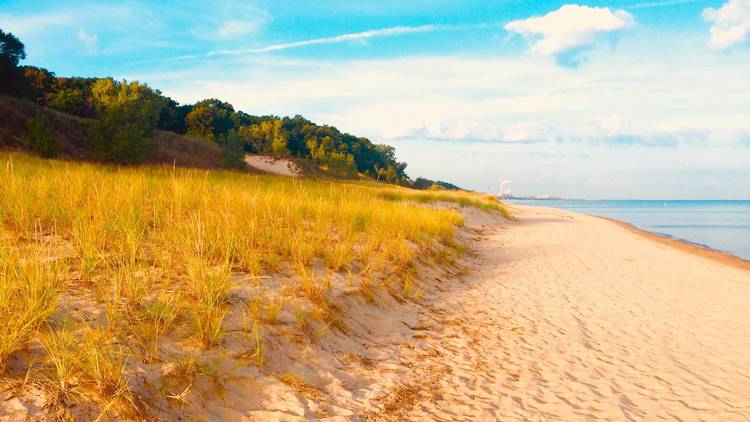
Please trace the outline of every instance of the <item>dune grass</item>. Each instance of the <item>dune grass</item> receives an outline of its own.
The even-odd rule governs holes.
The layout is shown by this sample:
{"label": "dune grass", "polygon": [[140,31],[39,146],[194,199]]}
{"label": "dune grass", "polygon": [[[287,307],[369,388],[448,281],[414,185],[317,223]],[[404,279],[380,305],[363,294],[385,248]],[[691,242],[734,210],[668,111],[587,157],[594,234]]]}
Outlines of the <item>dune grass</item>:
{"label": "dune grass", "polygon": [[[418,203],[446,202],[505,212],[494,198],[463,192],[421,192],[373,183],[298,179],[223,171],[154,167],[120,168],[91,164],[38,159],[24,154],[0,153],[0,321],[0,372],[12,356],[34,349],[40,356],[32,359],[50,394],[51,407],[68,406],[76,402],[96,403],[101,414],[138,415],[143,406],[127,380],[132,362],[165,363],[159,345],[177,329],[183,340],[205,350],[220,346],[229,334],[246,336],[253,365],[264,365],[265,351],[263,323],[273,325],[284,307],[296,315],[299,328],[309,331],[311,318],[329,327],[337,327],[340,310],[328,295],[334,273],[360,278],[361,294],[371,301],[379,280],[401,283],[399,289],[405,296],[414,292],[417,259],[440,260],[460,252],[453,233],[462,223],[461,214],[451,209],[425,207]],[[244,305],[229,296],[239,275],[261,283],[266,275],[285,271],[298,285],[272,296],[257,297]],[[104,317],[86,318],[71,316],[59,302],[79,302],[101,310]],[[245,329],[229,333],[227,322],[234,312],[242,312]],[[165,394],[167,398],[182,397],[194,389],[191,382]],[[313,308],[293,307],[298,300],[306,300]]]}

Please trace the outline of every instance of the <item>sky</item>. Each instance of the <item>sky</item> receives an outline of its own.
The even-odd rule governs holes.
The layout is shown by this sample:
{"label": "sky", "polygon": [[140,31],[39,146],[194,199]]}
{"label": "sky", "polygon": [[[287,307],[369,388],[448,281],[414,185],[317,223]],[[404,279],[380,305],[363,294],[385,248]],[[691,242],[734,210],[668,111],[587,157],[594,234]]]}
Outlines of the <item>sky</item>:
{"label": "sky", "polygon": [[396,147],[398,159],[408,162],[407,174],[452,182],[470,189],[497,193],[501,180],[510,180],[508,187],[515,195],[555,195],[573,198],[704,199],[750,199],[750,0],[643,0],[567,2],[549,1],[408,0],[350,1],[300,0],[201,2],[6,1],[0,0],[0,29],[14,33],[26,44],[27,64],[48,68],[60,76],[104,76],[145,82],[183,104],[217,97],[250,114],[303,115],[310,120]]}

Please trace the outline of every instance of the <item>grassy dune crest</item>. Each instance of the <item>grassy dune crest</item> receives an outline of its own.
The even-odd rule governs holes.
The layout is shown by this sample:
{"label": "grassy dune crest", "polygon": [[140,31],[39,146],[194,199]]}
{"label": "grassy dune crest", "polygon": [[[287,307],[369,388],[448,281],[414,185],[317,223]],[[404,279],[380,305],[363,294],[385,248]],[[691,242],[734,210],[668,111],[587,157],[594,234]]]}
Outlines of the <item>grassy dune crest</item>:
{"label": "grassy dune crest", "polygon": [[[372,289],[385,286],[407,296],[418,294],[416,260],[443,261],[461,252],[453,237],[463,218],[456,210],[423,206],[418,203],[440,201],[503,210],[495,200],[468,193],[419,192],[366,182],[339,182],[190,169],[155,167],[122,168],[40,159],[23,154],[1,153],[0,160],[0,319],[13,322],[0,327],[0,367],[7,384],[19,388],[14,379],[26,386],[30,374],[36,374],[34,386],[44,392],[48,407],[64,415],[74,403],[89,403],[101,415],[137,416],[148,410],[132,380],[134,366],[171,367],[155,395],[167,399],[189,394],[195,376],[206,373],[194,355],[221,346],[229,334],[241,333],[250,351],[242,357],[261,367],[265,360],[264,326],[273,325],[281,311],[293,313],[300,332],[314,334],[315,326],[340,327],[340,307],[330,296],[332,280],[345,278],[364,297],[372,297]],[[267,279],[280,272],[289,281],[280,286],[264,286]],[[237,289],[246,287],[251,294],[238,296]]]}

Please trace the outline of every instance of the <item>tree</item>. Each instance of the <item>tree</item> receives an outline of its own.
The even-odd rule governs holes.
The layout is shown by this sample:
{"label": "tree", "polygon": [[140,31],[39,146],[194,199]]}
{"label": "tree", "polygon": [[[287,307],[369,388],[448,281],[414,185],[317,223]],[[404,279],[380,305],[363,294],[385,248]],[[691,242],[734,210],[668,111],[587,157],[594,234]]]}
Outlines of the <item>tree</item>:
{"label": "tree", "polygon": [[434,181],[426,178],[418,177],[413,182],[411,187],[415,189],[426,190],[444,189],[449,190],[459,190],[462,189],[458,186],[450,183],[439,181]]}
{"label": "tree", "polygon": [[238,115],[231,104],[215,99],[206,99],[195,104],[192,111],[186,115],[186,125],[188,134],[210,140],[218,141],[226,137],[229,130],[238,128],[242,116]]}
{"label": "tree", "polygon": [[45,69],[32,66],[23,66],[19,68],[23,74],[24,83],[22,85],[22,89],[21,96],[36,102],[42,105],[46,105],[46,97],[52,90],[56,78],[54,74]]}
{"label": "tree", "polygon": [[323,162],[331,173],[341,176],[348,177],[352,177],[356,176],[357,172],[356,166],[354,164],[354,159],[352,155],[338,152],[331,152],[326,155]]}
{"label": "tree", "polygon": [[159,120],[160,112],[166,105],[166,100],[158,91],[154,91],[145,84],[124,81],[117,82],[110,78],[98,80],[92,87],[92,93],[95,105],[97,120],[92,124],[90,129],[92,137],[95,141],[95,156],[101,160],[125,164],[133,164],[143,162],[153,148],[150,137]]}
{"label": "tree", "polygon": [[278,120],[273,123],[273,129],[271,141],[271,153],[276,156],[287,156],[291,154],[288,148],[288,140],[287,133],[282,129],[283,121]]}
{"label": "tree", "polygon": [[187,114],[186,119],[187,135],[194,136],[213,141],[215,138],[213,127],[214,121],[214,114],[209,108],[203,107],[197,107]]}
{"label": "tree", "polygon": [[175,101],[170,98],[166,98],[167,102],[167,106],[162,109],[157,127],[160,129],[182,134],[187,134],[187,126],[186,122],[188,114],[193,110],[193,106],[189,105],[180,105]]}
{"label": "tree", "polygon": [[59,91],[50,93],[47,96],[47,105],[55,110],[71,114],[79,115],[86,104],[86,98],[83,92],[77,88],[70,88],[68,89],[63,89]]}
{"label": "tree", "polygon": [[19,61],[26,58],[25,48],[23,43],[11,33],[6,33],[0,29],[0,94],[16,94],[20,92],[22,88],[23,75],[18,66]]}
{"label": "tree", "polygon": [[247,168],[245,160],[244,141],[238,131],[231,129],[223,140],[222,144],[224,159],[224,163],[227,168],[231,168],[243,170]]}
{"label": "tree", "polygon": [[23,145],[31,151],[45,158],[51,158],[59,154],[60,150],[60,146],[51,130],[49,129],[47,120],[42,114],[29,119],[27,122],[27,131],[22,138]]}

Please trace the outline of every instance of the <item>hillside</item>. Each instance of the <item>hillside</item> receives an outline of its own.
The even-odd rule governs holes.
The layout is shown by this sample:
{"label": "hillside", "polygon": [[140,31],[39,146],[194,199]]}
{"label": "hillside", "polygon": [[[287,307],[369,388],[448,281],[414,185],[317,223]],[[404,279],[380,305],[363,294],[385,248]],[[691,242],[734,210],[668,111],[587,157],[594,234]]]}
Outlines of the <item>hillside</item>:
{"label": "hillside", "polygon": [[[0,147],[24,150],[22,140],[28,129],[27,122],[35,116],[44,115],[55,138],[59,143],[62,157],[75,160],[93,160],[93,141],[86,127],[93,121],[37,105],[29,101],[4,96],[0,96],[0,115],[3,116],[0,125]],[[147,158],[146,163],[176,165],[186,167],[211,168],[224,168],[224,158],[220,146],[202,140],[165,131],[155,131],[152,139],[155,146]]]}

